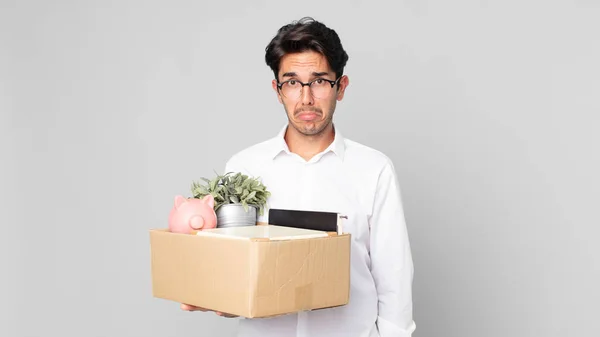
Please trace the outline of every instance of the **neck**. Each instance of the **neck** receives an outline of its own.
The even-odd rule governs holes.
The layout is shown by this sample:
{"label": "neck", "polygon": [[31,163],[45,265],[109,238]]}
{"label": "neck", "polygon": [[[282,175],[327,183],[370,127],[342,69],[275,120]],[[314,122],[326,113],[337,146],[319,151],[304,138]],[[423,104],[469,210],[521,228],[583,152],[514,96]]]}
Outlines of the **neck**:
{"label": "neck", "polygon": [[332,124],[329,124],[320,134],[309,136],[300,133],[293,127],[289,125],[285,134],[284,138],[291,152],[297,154],[307,161],[317,154],[325,150],[333,141],[335,136],[335,132]]}

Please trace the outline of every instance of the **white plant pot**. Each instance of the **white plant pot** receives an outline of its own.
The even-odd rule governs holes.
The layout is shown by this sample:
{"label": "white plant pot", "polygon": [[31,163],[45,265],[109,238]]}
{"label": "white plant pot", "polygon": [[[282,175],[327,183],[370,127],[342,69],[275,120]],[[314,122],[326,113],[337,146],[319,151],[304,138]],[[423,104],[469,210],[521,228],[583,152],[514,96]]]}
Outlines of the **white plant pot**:
{"label": "white plant pot", "polygon": [[217,228],[233,227],[244,226],[255,226],[257,219],[257,207],[249,205],[247,213],[242,204],[224,204],[216,211],[217,219]]}

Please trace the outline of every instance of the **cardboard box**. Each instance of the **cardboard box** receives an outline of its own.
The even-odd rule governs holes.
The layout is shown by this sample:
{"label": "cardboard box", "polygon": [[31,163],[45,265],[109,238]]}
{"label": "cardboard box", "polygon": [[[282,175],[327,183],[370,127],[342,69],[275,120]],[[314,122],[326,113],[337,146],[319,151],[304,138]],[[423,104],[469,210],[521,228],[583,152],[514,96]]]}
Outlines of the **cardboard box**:
{"label": "cardboard box", "polygon": [[350,234],[329,233],[267,225],[263,226],[250,226],[243,229],[221,229],[207,230],[192,234],[173,233],[166,229],[150,229],[152,289],[155,297],[192,305],[249,318],[276,316],[300,311],[320,309],[344,305],[349,302],[350,270]]}

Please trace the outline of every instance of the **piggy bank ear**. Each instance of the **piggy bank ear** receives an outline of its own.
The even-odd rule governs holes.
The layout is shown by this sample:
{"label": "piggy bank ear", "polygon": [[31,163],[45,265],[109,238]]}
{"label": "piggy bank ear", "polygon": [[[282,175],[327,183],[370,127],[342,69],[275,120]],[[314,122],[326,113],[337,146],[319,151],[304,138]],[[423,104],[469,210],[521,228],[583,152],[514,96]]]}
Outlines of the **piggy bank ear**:
{"label": "piggy bank ear", "polygon": [[214,197],[210,194],[208,194],[202,199],[209,207],[214,208]]}
{"label": "piggy bank ear", "polygon": [[179,195],[178,195],[175,197],[174,206],[177,210],[182,204],[186,202],[186,200],[183,196]]}

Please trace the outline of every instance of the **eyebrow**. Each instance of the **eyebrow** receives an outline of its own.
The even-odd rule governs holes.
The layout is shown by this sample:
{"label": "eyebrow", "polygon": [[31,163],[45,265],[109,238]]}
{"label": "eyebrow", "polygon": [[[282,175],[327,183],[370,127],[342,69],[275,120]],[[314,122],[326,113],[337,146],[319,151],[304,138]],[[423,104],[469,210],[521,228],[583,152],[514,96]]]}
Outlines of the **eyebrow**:
{"label": "eyebrow", "polygon": [[[327,72],[312,72],[312,74],[311,75],[315,77],[321,77],[319,76],[329,75],[329,73]],[[294,72],[287,72],[283,74],[282,77],[294,77],[299,76]]]}

